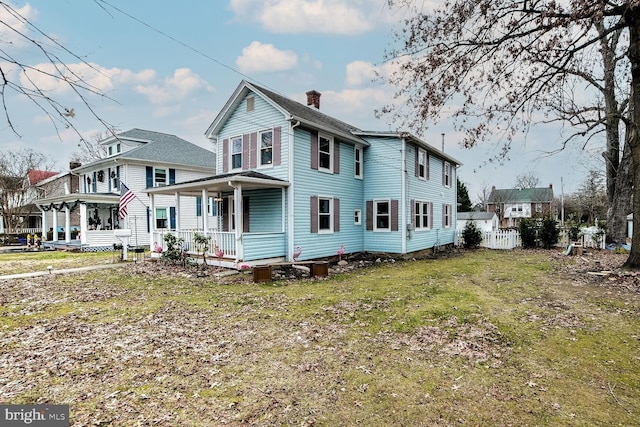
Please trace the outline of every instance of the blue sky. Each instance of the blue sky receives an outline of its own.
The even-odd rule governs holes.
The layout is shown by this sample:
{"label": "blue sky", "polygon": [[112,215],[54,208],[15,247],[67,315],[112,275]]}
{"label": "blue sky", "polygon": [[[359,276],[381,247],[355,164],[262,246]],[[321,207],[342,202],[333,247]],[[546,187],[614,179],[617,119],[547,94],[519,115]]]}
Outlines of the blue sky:
{"label": "blue sky", "polygon": [[[394,89],[372,80],[375,70],[385,74],[390,66],[383,63],[384,52],[393,42],[391,31],[404,17],[403,12],[389,9],[386,0],[252,0],[206,1],[184,0],[180,2],[109,0],[102,9],[96,2],[84,0],[36,0],[28,2],[13,1],[14,5],[43,31],[91,64],[93,69],[78,63],[73,69],[112,99],[89,96],[90,105],[104,120],[122,130],[135,127],[174,134],[197,144],[211,148],[203,134],[240,81],[247,78],[304,104],[306,90],[314,89],[322,92],[321,111],[366,130],[395,129],[384,119],[376,119],[373,111],[391,101]],[[482,166],[499,148],[490,144],[467,150],[458,145],[459,139],[448,120],[425,129],[420,137],[439,149],[445,132],[445,151],[462,162],[458,177],[467,184],[473,201],[484,187],[507,188],[513,186],[516,176],[531,172],[539,177],[541,187],[553,183],[556,195],[560,194],[561,176],[565,193],[574,191],[583,179],[588,168],[603,167],[599,156],[572,146],[557,156],[545,157],[541,153],[556,149],[561,139],[561,129],[552,127],[535,129],[516,145],[505,165]],[[72,153],[78,150],[79,135],[69,129],[60,129],[59,135],[44,114],[31,106],[25,99],[9,94],[7,100],[12,122],[21,136],[16,136],[7,125],[6,119],[0,118],[0,149],[31,147],[56,161],[55,169],[65,170]],[[39,80],[49,95],[75,111],[74,125],[86,139],[105,130],[71,91],[50,81]],[[0,43],[22,61],[37,67],[44,60],[26,45],[15,42],[0,28]],[[597,141],[589,146],[590,151],[602,152],[603,142]],[[60,51],[60,57],[69,64],[80,62]],[[0,14],[0,20],[10,19]]]}

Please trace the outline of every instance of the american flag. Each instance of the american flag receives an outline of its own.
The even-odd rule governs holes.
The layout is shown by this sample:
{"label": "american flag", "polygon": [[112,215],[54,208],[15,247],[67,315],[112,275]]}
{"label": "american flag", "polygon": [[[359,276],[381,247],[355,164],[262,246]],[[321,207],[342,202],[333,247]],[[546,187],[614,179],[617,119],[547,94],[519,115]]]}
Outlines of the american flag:
{"label": "american flag", "polygon": [[133,200],[135,196],[133,192],[123,183],[121,183],[121,195],[119,200],[119,204],[118,213],[120,219],[124,219],[128,214],[127,207],[128,203]]}

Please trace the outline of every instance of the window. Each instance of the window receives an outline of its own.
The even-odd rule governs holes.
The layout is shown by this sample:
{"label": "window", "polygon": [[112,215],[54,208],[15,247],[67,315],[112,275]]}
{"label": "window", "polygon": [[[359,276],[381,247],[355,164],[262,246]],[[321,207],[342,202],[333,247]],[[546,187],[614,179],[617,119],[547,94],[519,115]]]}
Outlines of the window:
{"label": "window", "polygon": [[318,200],[318,233],[327,232],[333,232],[332,216],[332,199],[319,197]]}
{"label": "window", "polygon": [[246,111],[249,112],[254,111],[255,105],[255,99],[253,96],[246,98]]}
{"label": "window", "polygon": [[374,201],[374,230],[381,231],[390,231],[390,225],[391,221],[390,214],[390,201]]}
{"label": "window", "polygon": [[448,188],[451,187],[451,164],[448,162],[444,162],[443,177],[443,185]]}
{"label": "window", "polygon": [[156,229],[167,229],[168,227],[168,220],[167,209],[165,208],[156,208]]}
{"label": "window", "polygon": [[449,228],[451,227],[452,219],[452,205],[450,204],[444,204],[443,207],[443,224],[444,228]]}
{"label": "window", "polygon": [[363,151],[362,147],[355,146],[354,149],[355,172],[355,177],[358,178],[362,179],[363,177],[362,159]]}
{"label": "window", "polygon": [[536,203],[536,212],[541,213],[543,210],[542,203]]}
{"label": "window", "polygon": [[362,221],[361,223],[361,211],[360,209],[356,209],[355,211],[354,209],[354,224],[357,225],[361,225]]}
{"label": "window", "polygon": [[418,152],[417,169],[418,167],[417,176],[424,179],[428,179],[428,157],[426,151],[422,149],[419,149]]}
{"label": "window", "polygon": [[416,229],[430,229],[432,226],[432,220],[431,216],[432,208],[432,204],[429,202],[416,201],[414,207],[414,215],[415,225]]}
{"label": "window", "polygon": [[332,151],[333,141],[325,136],[319,135],[318,154],[318,163],[319,169],[323,169],[325,170],[332,171]]}
{"label": "window", "polygon": [[108,154],[110,157],[113,153],[113,146],[109,146],[108,149]]}
{"label": "window", "polygon": [[270,131],[260,132],[260,165],[264,166],[267,165],[272,165],[273,159],[273,131],[269,130]]}
{"label": "window", "polygon": [[156,187],[163,186],[167,185],[167,173],[166,169],[156,168],[155,167],[154,174],[154,182]]}
{"label": "window", "polygon": [[242,168],[242,137],[236,137],[231,140],[231,169],[238,169]]}
{"label": "window", "polygon": [[119,142],[116,146],[116,153],[120,153],[121,151],[121,145]]}

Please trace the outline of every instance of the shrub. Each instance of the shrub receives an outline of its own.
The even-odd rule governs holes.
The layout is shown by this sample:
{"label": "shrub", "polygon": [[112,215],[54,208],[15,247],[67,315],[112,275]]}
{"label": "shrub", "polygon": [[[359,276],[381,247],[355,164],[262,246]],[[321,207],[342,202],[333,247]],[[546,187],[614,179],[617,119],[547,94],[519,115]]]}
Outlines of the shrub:
{"label": "shrub", "polygon": [[194,235],[193,240],[196,247],[202,252],[203,260],[203,268],[207,268],[206,255],[209,248],[209,238],[205,235],[195,232]]}
{"label": "shrub", "polygon": [[519,230],[522,242],[523,248],[532,248],[536,247],[537,241],[537,232],[536,221],[531,218],[522,218],[519,224]]}
{"label": "shrub", "polygon": [[183,248],[182,249],[183,242],[183,238],[178,238],[172,234],[165,234],[163,239],[166,244],[166,246],[162,253],[161,258],[164,262],[179,263],[184,263]]}
{"label": "shrub", "polygon": [[548,249],[553,247],[558,243],[560,235],[560,230],[558,226],[558,221],[550,215],[545,215],[542,221],[539,233],[539,237],[543,247]]}
{"label": "shrub", "polygon": [[463,246],[466,248],[478,248],[482,241],[482,233],[474,221],[468,220],[466,223],[462,233],[463,241]]}

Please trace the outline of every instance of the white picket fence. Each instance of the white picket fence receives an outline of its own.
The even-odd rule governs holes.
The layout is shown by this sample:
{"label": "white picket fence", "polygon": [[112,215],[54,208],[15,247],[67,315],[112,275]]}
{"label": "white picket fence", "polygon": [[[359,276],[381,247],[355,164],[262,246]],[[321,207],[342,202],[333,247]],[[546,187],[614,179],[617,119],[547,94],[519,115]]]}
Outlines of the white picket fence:
{"label": "white picket fence", "polygon": [[[522,246],[519,230],[496,230],[494,231],[482,231],[482,242],[479,246],[492,249],[511,249]],[[597,236],[597,229],[594,227],[582,229],[578,241],[583,247],[605,249],[605,238],[604,234],[599,240]],[[561,230],[560,237],[557,247],[566,247],[570,244],[567,230]],[[456,230],[456,246],[463,246],[462,230]]]}

